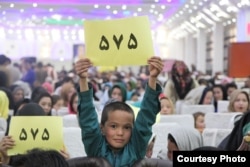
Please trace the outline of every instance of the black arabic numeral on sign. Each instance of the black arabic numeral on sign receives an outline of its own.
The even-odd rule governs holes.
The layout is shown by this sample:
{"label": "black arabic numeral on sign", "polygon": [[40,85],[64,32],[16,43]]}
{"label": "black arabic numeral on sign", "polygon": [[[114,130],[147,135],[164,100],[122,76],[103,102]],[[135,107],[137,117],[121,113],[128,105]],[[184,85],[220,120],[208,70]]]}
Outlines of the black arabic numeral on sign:
{"label": "black arabic numeral on sign", "polygon": [[48,130],[45,128],[43,133],[42,136],[42,140],[49,140],[50,135],[49,134]]}
{"label": "black arabic numeral on sign", "polygon": [[121,43],[123,39],[123,35],[120,35],[119,39],[119,41],[115,35],[113,35],[113,39],[116,45],[118,50],[119,50],[120,46]]}
{"label": "black arabic numeral on sign", "polygon": [[35,133],[32,127],[31,129],[31,133],[34,141],[39,130],[37,129],[36,128]]}
{"label": "black arabic numeral on sign", "polygon": [[103,35],[101,38],[101,40],[99,46],[100,50],[108,50],[109,48],[109,43],[105,36]]}
{"label": "black arabic numeral on sign", "polygon": [[131,33],[130,36],[130,38],[128,42],[128,48],[131,49],[136,49],[137,47],[137,40],[133,33]]}
{"label": "black arabic numeral on sign", "polygon": [[23,139],[24,141],[27,140],[27,134],[24,128],[23,127],[19,136],[19,138],[22,142]]}

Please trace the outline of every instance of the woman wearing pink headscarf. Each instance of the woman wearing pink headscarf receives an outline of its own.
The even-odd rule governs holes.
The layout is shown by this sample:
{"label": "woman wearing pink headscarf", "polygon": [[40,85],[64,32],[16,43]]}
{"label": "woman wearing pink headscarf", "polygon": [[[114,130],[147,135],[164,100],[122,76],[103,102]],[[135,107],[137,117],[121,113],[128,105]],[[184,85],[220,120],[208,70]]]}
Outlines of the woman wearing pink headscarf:
{"label": "woman wearing pink headscarf", "polygon": [[51,85],[49,82],[44,82],[42,85],[42,87],[46,89],[49,94],[53,94],[54,90],[53,89],[52,83]]}

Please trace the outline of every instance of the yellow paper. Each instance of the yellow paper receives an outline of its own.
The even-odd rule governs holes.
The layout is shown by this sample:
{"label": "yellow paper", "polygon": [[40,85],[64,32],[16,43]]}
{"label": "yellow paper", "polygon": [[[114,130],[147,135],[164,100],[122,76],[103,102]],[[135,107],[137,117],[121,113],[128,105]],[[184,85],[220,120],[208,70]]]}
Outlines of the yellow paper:
{"label": "yellow paper", "polygon": [[[140,109],[140,108],[134,106],[129,104],[129,106],[133,109],[135,117],[135,120],[137,116]],[[160,114],[159,112],[156,116],[156,122],[154,123],[159,123],[160,121]]]}
{"label": "yellow paper", "polygon": [[116,67],[114,66],[99,66],[98,69],[99,72],[106,72],[111,71],[115,71]]}
{"label": "yellow paper", "polygon": [[8,150],[8,155],[24,154],[25,152],[34,148],[49,149],[61,150],[64,146],[63,137],[63,132],[62,128],[63,126],[61,117],[53,116],[17,116],[11,118],[10,128],[9,130],[9,134],[15,141],[15,146],[11,149]]}
{"label": "yellow paper", "polygon": [[85,37],[86,56],[92,61],[95,66],[107,66],[130,65],[147,65],[147,58],[154,56],[152,37],[150,27],[149,19],[145,16],[136,17],[110,20],[100,21],[90,21],[86,20],[84,23]]}

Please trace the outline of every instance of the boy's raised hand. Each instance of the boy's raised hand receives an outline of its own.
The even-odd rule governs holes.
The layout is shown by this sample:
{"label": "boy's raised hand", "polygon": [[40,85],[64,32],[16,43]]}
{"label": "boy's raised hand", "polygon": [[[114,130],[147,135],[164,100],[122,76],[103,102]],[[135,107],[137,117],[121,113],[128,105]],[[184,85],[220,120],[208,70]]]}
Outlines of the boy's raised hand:
{"label": "boy's raised hand", "polygon": [[163,68],[163,62],[161,58],[159,57],[154,57],[156,56],[152,57],[149,59],[148,60],[149,69],[150,77],[157,78],[158,76],[161,72]]}
{"label": "boy's raised hand", "polygon": [[75,68],[75,70],[77,74],[80,78],[87,78],[88,76],[88,70],[92,65],[91,61],[87,58],[81,58],[83,59],[79,59],[76,63]]}

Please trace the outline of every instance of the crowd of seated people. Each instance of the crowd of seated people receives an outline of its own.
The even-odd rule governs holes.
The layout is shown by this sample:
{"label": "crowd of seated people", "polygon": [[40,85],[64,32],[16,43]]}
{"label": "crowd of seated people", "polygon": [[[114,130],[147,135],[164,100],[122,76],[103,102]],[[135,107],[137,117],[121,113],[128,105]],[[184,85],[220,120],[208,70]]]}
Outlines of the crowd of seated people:
{"label": "crowd of seated people", "polygon": [[[19,116],[55,116],[76,115],[79,121],[79,128],[82,128],[82,135],[88,135],[84,133],[85,124],[82,112],[84,107],[86,96],[93,101],[93,108],[99,118],[99,122],[95,123],[100,129],[100,134],[107,137],[108,130],[109,126],[105,124],[110,120],[104,118],[105,110],[108,118],[107,109],[113,110],[110,104],[119,104],[117,109],[120,110],[120,103],[126,104],[122,110],[132,110],[130,124],[126,124],[125,129],[133,129],[137,124],[142,116],[141,111],[152,110],[151,116],[156,119],[149,120],[147,125],[142,124],[147,128],[160,123],[160,118],[166,116],[186,114],[180,111],[183,105],[191,106],[196,105],[213,106],[213,113],[240,113],[241,115],[234,120],[234,126],[231,132],[221,141],[220,145],[210,147],[226,150],[250,150],[244,137],[250,135],[250,120],[249,116],[250,108],[249,92],[250,92],[249,78],[247,78],[243,84],[238,85],[237,80],[232,79],[227,82],[211,77],[207,80],[207,75],[200,73],[191,73],[183,61],[176,61],[168,75],[160,71],[161,67],[154,67],[155,71],[146,70],[146,73],[140,73],[111,71],[99,72],[97,67],[88,66],[85,70],[89,71],[87,77],[86,84],[81,86],[82,80],[85,76],[77,68],[77,62],[72,70],[56,72],[52,65],[44,65],[40,62],[36,63],[32,62],[27,58],[23,58],[21,64],[12,65],[11,59],[4,55],[0,55],[0,117],[6,120],[7,128],[3,130],[3,134],[0,145],[1,159],[6,165],[19,166],[32,166],[29,161],[39,154],[43,154],[47,151],[36,150],[15,158],[7,156],[7,150],[13,147],[15,143],[8,134],[9,125],[12,117]],[[157,151],[158,156],[153,156],[154,147],[157,143],[158,134],[151,132],[147,133],[147,138],[139,138],[142,140],[139,147],[143,147],[140,157],[133,154],[134,158],[129,164],[135,163],[135,167],[141,164],[155,164],[154,162],[163,158],[167,164],[171,165],[172,157],[172,151],[189,151],[201,148],[205,149],[202,139],[203,131],[206,128],[205,119],[206,112],[197,110],[193,114],[194,122],[193,129],[189,129],[185,127],[177,127],[172,131],[165,135],[165,147],[158,153]],[[65,161],[65,166],[83,166],[82,162],[91,163],[97,160],[93,159],[103,157],[105,159],[99,159],[99,164],[95,163],[96,166],[117,166],[110,162],[113,158],[97,154],[92,151],[84,150],[93,158],[78,157],[78,159],[72,158],[67,150],[60,150],[56,156],[53,152],[46,153],[59,161]],[[155,96],[156,101],[149,104],[145,104],[144,97],[151,93]],[[219,105],[221,100],[228,102],[227,111],[221,111]],[[121,112],[121,118],[129,118],[129,112],[125,113]],[[150,87],[152,75],[156,78],[155,85]],[[89,147],[90,141],[83,140],[85,148]],[[166,79],[162,81],[157,79],[160,75]],[[109,125],[116,127],[121,125]],[[14,76],[13,71],[17,71]],[[126,142],[130,144],[130,139]],[[105,149],[101,147],[99,151]],[[135,133],[131,130],[131,134]]]}

